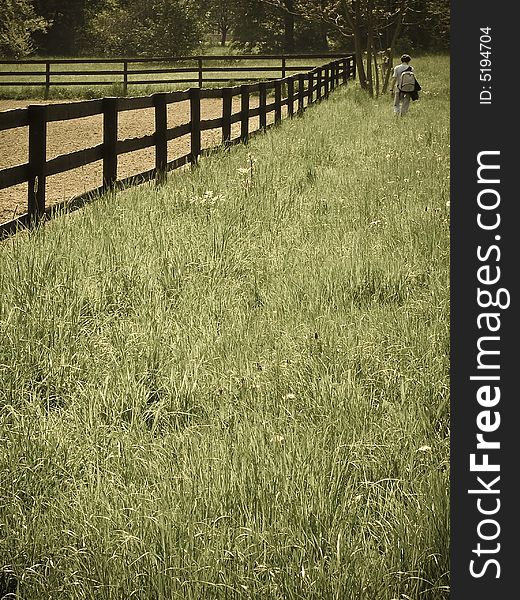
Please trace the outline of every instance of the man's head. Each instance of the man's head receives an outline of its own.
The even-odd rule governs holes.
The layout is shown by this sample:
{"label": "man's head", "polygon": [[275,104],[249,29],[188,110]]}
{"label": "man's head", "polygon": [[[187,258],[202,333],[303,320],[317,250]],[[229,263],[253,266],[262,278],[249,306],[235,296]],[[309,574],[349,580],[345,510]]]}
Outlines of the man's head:
{"label": "man's head", "polygon": [[401,62],[404,63],[408,64],[411,60],[411,57],[407,54],[403,54],[401,57]]}

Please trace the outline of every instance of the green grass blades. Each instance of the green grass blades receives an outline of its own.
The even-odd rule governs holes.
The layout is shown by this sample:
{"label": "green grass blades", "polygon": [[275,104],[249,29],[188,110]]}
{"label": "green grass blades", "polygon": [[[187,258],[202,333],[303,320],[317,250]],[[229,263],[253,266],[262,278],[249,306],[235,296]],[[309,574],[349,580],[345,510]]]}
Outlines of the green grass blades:
{"label": "green grass blades", "polygon": [[433,600],[448,598],[449,506],[448,297],[449,237],[448,58],[438,57],[413,61],[424,92],[405,118],[394,120],[390,96],[371,101],[354,85],[338,89],[325,101],[242,146],[214,153],[193,170],[173,173],[164,187],[147,185],[104,197],[76,213],[55,219],[39,230],[9,239],[0,245],[0,573],[0,593],[18,593],[18,598],[118,599]]}

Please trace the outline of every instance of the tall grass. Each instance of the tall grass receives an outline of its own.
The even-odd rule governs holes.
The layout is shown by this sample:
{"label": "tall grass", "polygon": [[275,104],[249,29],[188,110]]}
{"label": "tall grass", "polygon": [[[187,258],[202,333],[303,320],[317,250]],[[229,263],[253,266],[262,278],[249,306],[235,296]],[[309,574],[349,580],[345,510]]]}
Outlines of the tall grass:
{"label": "tall grass", "polygon": [[243,146],[213,155],[192,172],[174,173],[164,187],[147,186],[108,196],[31,234],[17,236],[0,246],[0,465],[0,591],[24,598],[254,599],[377,600],[448,598],[448,192],[448,60],[438,58],[415,65],[425,93],[406,119],[393,120],[390,99],[371,101],[354,86],[334,92],[328,101]]}

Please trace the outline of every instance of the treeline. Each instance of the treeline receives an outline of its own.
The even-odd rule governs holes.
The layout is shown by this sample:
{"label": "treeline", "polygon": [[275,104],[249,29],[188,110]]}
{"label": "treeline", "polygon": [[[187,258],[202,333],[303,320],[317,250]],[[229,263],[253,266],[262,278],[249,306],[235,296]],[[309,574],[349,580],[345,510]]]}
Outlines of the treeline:
{"label": "treeline", "polygon": [[34,53],[53,56],[108,55],[142,56],[159,55],[179,56],[201,51],[208,44],[232,45],[237,51],[258,52],[293,52],[365,49],[370,46],[374,53],[390,48],[412,51],[423,50],[443,50],[449,48],[449,0],[0,0],[0,55],[6,57],[23,57]]}

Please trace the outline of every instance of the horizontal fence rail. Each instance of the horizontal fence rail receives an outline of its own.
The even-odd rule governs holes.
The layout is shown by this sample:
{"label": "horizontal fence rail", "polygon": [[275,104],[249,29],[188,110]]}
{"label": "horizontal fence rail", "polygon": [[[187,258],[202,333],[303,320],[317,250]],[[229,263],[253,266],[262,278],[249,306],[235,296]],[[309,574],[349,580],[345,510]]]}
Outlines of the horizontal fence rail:
{"label": "horizontal fence rail", "polygon": [[[209,83],[244,81],[244,73],[252,74],[247,80],[261,80],[261,74],[271,73],[267,79],[272,79],[278,72],[282,79],[291,73],[311,70],[317,65],[293,64],[297,61],[330,60],[345,58],[345,54],[328,54],[255,55],[226,55],[171,57],[92,59],[48,59],[0,60],[0,88],[11,87],[45,87],[45,98],[48,98],[52,86],[121,86],[123,95],[127,94],[129,85],[161,85],[185,83],[197,83],[200,88]],[[250,64],[260,61],[271,63],[262,65]],[[95,68],[100,64],[103,68]]]}
{"label": "horizontal fence rail", "polygon": [[[201,150],[201,132],[211,129],[221,128],[221,142],[224,146],[246,141],[253,132],[249,132],[249,118],[259,117],[259,132],[267,128],[267,114],[274,112],[274,125],[282,120],[282,107],[286,106],[288,118],[302,112],[306,106],[327,97],[333,89],[355,77],[355,61],[353,55],[348,55],[308,71],[273,80],[231,87],[203,89],[196,87],[181,91],[160,92],[144,97],[107,97],[102,99],[58,104],[41,104],[0,112],[0,132],[11,129],[27,127],[29,140],[28,159],[26,163],[0,170],[0,190],[28,182],[27,212],[12,220],[0,225],[0,238],[11,234],[22,228],[35,225],[64,208],[73,209],[80,206],[92,196],[116,188],[153,179],[163,183],[167,172],[189,163],[195,165],[201,155],[216,148]],[[53,122],[75,119],[102,114],[103,124],[103,140],[101,144],[66,154],[47,160],[47,125]],[[78,168],[102,160],[103,175],[98,188],[64,202],[46,207],[46,177]],[[154,134],[123,140],[118,139],[118,116],[121,112],[153,107],[155,118]],[[118,156],[149,147],[155,148],[155,168],[121,180],[117,179]],[[168,128],[167,123],[167,105],[189,100],[190,122]],[[168,161],[168,141],[190,135],[190,153]],[[222,117],[201,120],[201,100],[207,98],[222,99]],[[240,136],[231,138],[231,125],[240,122]],[[258,93],[259,105],[254,108],[250,107],[250,96]],[[233,112],[233,97],[240,98],[240,111]],[[268,103],[268,96],[274,96],[274,101]]]}

